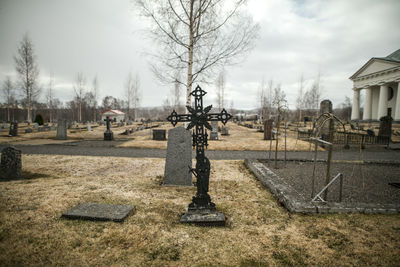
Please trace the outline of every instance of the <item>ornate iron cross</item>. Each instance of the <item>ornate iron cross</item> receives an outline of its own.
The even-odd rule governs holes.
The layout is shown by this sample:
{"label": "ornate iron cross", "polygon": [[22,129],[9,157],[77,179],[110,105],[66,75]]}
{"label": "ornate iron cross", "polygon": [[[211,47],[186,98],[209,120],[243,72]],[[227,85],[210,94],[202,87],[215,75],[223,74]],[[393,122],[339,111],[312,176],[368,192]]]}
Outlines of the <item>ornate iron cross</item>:
{"label": "ornate iron cross", "polygon": [[192,210],[206,209],[215,210],[215,204],[211,202],[211,198],[208,194],[208,190],[210,169],[210,162],[205,156],[204,150],[208,145],[207,140],[208,134],[204,127],[212,131],[211,125],[207,122],[212,121],[221,121],[224,125],[232,116],[224,109],[219,113],[207,113],[212,109],[212,104],[203,109],[203,96],[207,93],[198,86],[192,91],[190,95],[195,98],[195,107],[185,106],[191,114],[179,114],[174,110],[167,119],[169,121],[175,126],[179,122],[190,122],[186,129],[189,130],[194,127],[195,127],[192,134],[193,140],[193,147],[196,147],[196,168],[193,169],[189,166],[190,171],[194,174],[197,179],[197,192],[189,206],[189,211]]}
{"label": "ornate iron cross", "polygon": [[111,121],[109,117],[110,116],[106,116],[106,119],[103,120],[106,122],[106,128],[108,132],[110,129],[110,121]]}

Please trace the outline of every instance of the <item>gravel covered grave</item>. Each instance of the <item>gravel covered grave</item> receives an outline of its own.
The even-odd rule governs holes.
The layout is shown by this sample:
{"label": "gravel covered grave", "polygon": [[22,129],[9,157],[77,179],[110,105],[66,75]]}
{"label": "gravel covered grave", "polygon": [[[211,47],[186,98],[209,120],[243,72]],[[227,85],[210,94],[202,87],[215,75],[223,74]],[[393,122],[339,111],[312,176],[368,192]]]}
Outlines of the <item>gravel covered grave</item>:
{"label": "gravel covered grave", "polygon": [[[343,197],[342,201],[348,203],[367,203],[390,204],[400,204],[400,188],[395,187],[388,184],[390,182],[400,182],[400,166],[396,165],[369,164],[345,163],[332,163],[331,168],[331,177],[335,176],[339,173],[343,173]],[[285,167],[283,162],[280,162],[278,169],[274,169],[272,161],[269,165],[266,161],[264,164],[283,179],[307,200],[311,199],[311,191],[313,167],[313,162],[287,162]],[[326,163],[318,162],[316,165],[315,195],[325,186]],[[335,183],[330,186],[328,194],[328,201],[336,202],[339,201],[339,178]]]}

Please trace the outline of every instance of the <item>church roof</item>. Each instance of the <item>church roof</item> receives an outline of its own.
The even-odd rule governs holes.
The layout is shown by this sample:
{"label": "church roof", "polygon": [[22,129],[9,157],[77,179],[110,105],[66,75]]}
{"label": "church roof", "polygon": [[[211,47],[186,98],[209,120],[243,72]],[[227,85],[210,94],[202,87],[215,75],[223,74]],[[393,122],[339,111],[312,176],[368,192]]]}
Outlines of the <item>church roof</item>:
{"label": "church roof", "polygon": [[389,55],[385,57],[380,58],[379,56],[378,59],[388,60],[391,61],[400,62],[400,49],[397,50]]}
{"label": "church roof", "polygon": [[375,61],[377,60],[384,61],[388,61],[393,63],[394,62],[395,64],[400,63],[400,48],[389,55],[385,57],[373,57],[366,63],[355,73],[348,79],[354,80],[353,79],[355,78],[363,71]]}

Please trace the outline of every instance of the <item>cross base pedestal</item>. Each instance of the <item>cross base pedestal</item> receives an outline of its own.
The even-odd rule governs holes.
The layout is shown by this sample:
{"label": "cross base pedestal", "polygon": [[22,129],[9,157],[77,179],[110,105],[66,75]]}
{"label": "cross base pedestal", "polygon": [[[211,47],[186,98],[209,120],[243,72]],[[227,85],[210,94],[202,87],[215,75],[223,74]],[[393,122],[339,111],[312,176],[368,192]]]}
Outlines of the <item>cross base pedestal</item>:
{"label": "cross base pedestal", "polygon": [[183,214],[180,219],[180,222],[183,223],[195,224],[199,226],[225,226],[225,223],[226,219],[223,213],[217,211],[216,212],[215,207],[210,209],[208,208],[203,208],[193,209],[189,208],[187,213]]}
{"label": "cross base pedestal", "polygon": [[107,141],[112,141],[114,139],[113,136],[113,132],[109,131],[109,132],[107,131],[105,132],[104,133],[104,140]]}

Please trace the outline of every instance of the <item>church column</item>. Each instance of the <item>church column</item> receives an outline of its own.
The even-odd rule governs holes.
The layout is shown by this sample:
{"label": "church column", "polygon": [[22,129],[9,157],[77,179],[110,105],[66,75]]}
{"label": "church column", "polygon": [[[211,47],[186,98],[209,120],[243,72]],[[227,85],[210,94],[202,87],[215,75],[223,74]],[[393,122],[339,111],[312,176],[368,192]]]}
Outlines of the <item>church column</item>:
{"label": "church column", "polygon": [[379,98],[378,107],[378,120],[382,117],[387,115],[388,101],[388,86],[386,85],[381,85],[380,88]]}
{"label": "church column", "polygon": [[365,102],[363,112],[363,120],[371,120],[372,118],[372,88],[370,87],[365,89]]}
{"label": "church column", "polygon": [[360,114],[359,110],[360,106],[359,108],[360,91],[359,90],[354,88],[353,91],[353,103],[352,107],[351,120],[359,120],[359,114]]}
{"label": "church column", "polygon": [[400,82],[398,82],[397,94],[396,98],[396,102],[395,111],[394,120],[399,121],[400,121]]}

